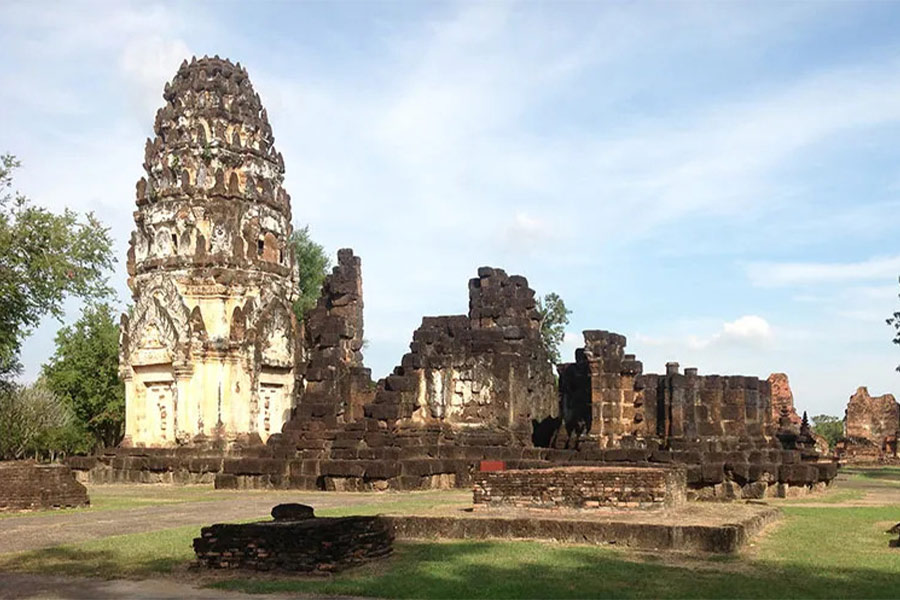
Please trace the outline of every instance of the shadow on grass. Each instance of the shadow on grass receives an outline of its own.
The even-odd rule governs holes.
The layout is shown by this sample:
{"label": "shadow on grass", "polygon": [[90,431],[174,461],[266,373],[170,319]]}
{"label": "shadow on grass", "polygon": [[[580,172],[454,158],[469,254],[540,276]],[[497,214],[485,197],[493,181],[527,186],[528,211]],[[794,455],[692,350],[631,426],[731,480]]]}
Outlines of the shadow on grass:
{"label": "shadow on grass", "polygon": [[818,598],[822,597],[873,598],[896,597],[898,574],[867,569],[827,569],[793,564],[758,562],[746,566],[725,564],[703,566],[700,561],[689,561],[686,565],[634,562],[614,551],[602,548],[547,545],[534,542],[503,543],[495,542],[455,542],[451,543],[401,543],[391,559],[336,576],[326,581],[298,578],[275,580],[234,579],[216,583],[213,587],[257,593],[297,592],[404,598],[573,598],[588,597],[655,598]]}
{"label": "shadow on grass", "polygon": [[11,556],[0,557],[0,570],[35,572],[41,572],[60,575],[86,575],[116,572],[120,567],[118,557],[114,552],[106,550],[86,550],[60,546],[51,548],[18,553]]}
{"label": "shadow on grass", "polygon": [[900,481],[900,467],[888,466],[883,467],[846,467],[842,468],[842,472],[868,479],[896,481]]}
{"label": "shadow on grass", "polygon": [[186,562],[183,556],[172,556],[152,557],[148,556],[124,557],[120,551],[113,549],[88,549],[75,546],[59,546],[37,550],[28,551],[0,557],[0,571],[26,572],[59,575],[112,578],[118,577],[143,576],[168,573]]}

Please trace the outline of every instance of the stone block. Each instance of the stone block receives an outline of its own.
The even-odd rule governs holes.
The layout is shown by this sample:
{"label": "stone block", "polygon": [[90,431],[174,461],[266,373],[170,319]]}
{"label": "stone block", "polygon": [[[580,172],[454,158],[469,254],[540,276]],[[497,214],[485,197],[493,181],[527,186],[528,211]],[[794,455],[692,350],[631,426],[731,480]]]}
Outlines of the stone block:
{"label": "stone block", "polygon": [[702,481],[706,484],[716,484],[724,481],[724,463],[705,463],[701,465]]}

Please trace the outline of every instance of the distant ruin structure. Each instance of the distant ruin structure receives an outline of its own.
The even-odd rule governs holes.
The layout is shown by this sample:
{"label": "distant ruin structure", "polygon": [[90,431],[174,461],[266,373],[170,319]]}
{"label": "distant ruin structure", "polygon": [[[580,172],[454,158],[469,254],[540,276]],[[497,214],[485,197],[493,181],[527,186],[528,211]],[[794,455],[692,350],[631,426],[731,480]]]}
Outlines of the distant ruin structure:
{"label": "distant ruin structure", "polygon": [[132,314],[121,317],[120,374],[126,385],[126,445],[162,448],[212,439],[225,444],[243,440],[264,440],[281,429],[293,406],[298,329],[292,308],[297,286],[297,272],[289,240],[292,231],[290,199],[282,187],[284,166],[281,154],[277,152],[267,116],[244,68],[217,58],[185,61],[164,93],[166,104],[156,114],[154,139],[146,141],[144,175],[137,183],[135,221],[126,264],[134,302]]}
{"label": "distant ruin structure", "polygon": [[802,420],[798,414],[794,405],[794,400],[788,376],[784,373],[773,373],[767,379],[771,391],[772,401],[772,415],[773,421],[777,422],[781,417],[782,409],[786,409],[789,418],[793,425],[799,427]]}
{"label": "distant ruin structure", "polygon": [[843,462],[892,462],[898,460],[898,437],[900,437],[900,405],[891,394],[872,397],[866,387],[859,387],[849,400],[844,416],[844,438],[837,443],[838,458]]}

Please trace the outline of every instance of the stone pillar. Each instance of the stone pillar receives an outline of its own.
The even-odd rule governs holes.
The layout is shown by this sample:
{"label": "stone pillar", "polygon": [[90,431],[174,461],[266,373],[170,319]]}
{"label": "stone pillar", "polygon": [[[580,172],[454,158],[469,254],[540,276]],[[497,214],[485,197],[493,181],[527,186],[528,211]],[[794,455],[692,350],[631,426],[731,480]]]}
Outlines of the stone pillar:
{"label": "stone pillar", "polygon": [[122,447],[128,447],[133,446],[138,436],[137,425],[137,408],[135,396],[133,376],[130,369],[124,369],[120,371],[120,376],[123,381],[125,390],[125,434],[121,443]]}
{"label": "stone pillar", "polygon": [[189,440],[197,434],[196,425],[197,421],[196,408],[196,403],[191,401],[190,392],[190,383],[193,371],[190,367],[181,367],[174,370],[175,380],[174,384],[175,390],[175,439],[180,442]]}

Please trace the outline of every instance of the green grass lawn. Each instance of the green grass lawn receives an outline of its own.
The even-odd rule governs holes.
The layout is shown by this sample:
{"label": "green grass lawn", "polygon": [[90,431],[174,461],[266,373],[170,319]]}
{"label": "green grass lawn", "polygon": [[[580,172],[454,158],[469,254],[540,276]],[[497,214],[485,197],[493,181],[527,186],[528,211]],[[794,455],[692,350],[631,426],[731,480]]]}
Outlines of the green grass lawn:
{"label": "green grass lawn", "polygon": [[699,558],[648,555],[587,546],[572,546],[534,542],[455,542],[398,544],[396,553],[386,565],[375,564],[325,580],[295,579],[269,580],[235,579],[213,584],[218,588],[256,592],[295,592],[405,598],[572,598],[595,597],[643,598],[897,598],[900,579],[900,557],[897,550],[887,546],[886,523],[900,521],[900,504],[889,507],[844,508],[784,507],[784,520],[744,556]]}
{"label": "green grass lawn", "polygon": [[154,505],[222,500],[233,496],[234,492],[217,490],[209,486],[173,486],[127,485],[118,486],[105,485],[101,486],[89,486],[88,492],[91,503],[88,507],[44,510],[32,512],[10,512],[0,513],[0,519],[19,517],[36,518],[77,511],[97,511],[120,510]]}
{"label": "green grass lawn", "polygon": [[[392,558],[328,578],[238,576],[211,584],[219,588],[258,592],[293,592],[405,598],[575,598],[579,597],[668,598],[900,598],[900,550],[887,547],[890,536],[883,532],[900,518],[900,491],[881,506],[820,506],[788,501],[779,504],[785,516],[741,555],[696,557],[668,554],[639,553],[602,547],[519,541],[398,542]],[[184,527],[145,534],[125,535],[45,550],[0,556],[0,569],[112,577],[160,576],[174,571],[184,577],[181,567],[193,559],[191,541],[198,533],[198,527]],[[868,486],[880,486],[894,479],[891,469],[880,479],[876,470],[868,469],[865,475],[842,476],[842,481],[820,499],[834,503],[861,498]],[[317,511],[322,517],[425,509],[444,502],[439,496],[401,497],[397,502]],[[840,495],[853,490],[854,496]]]}
{"label": "green grass lawn", "polygon": [[881,480],[883,482],[900,483],[900,467],[873,467],[869,468],[859,467],[845,467],[842,471],[855,478],[871,479]]}

